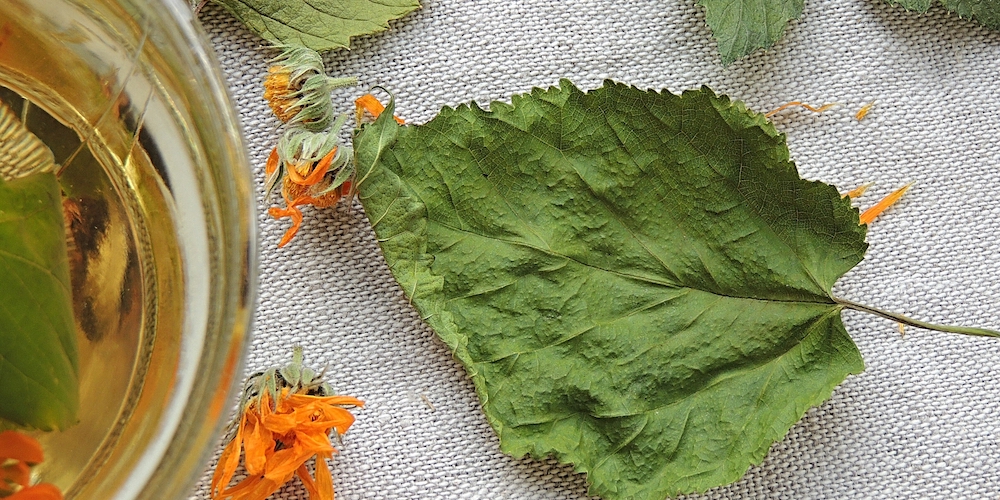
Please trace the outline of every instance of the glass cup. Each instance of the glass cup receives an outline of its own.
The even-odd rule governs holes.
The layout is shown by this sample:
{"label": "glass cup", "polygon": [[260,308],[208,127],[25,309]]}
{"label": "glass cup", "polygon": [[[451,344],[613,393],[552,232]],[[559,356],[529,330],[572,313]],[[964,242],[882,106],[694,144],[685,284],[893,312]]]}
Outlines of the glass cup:
{"label": "glass cup", "polygon": [[80,360],[80,422],[62,432],[37,434],[47,457],[36,469],[38,480],[56,484],[70,499],[184,499],[217,442],[222,421],[228,415],[231,391],[240,379],[256,284],[256,250],[250,172],[239,127],[216,62],[188,6],[179,0],[1,0],[0,13],[0,99],[54,153],[63,194]]}

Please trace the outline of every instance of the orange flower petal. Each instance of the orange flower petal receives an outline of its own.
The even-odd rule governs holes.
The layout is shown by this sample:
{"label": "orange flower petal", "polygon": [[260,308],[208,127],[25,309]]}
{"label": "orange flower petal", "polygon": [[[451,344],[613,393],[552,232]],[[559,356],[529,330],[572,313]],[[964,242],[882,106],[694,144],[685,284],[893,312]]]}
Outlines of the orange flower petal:
{"label": "orange flower petal", "polygon": [[792,107],[800,107],[816,113],[821,113],[828,110],[837,105],[836,103],[830,103],[817,107],[798,101],[793,101],[780,106],[777,108],[765,114],[765,117],[770,117],[785,109]]}
{"label": "orange flower petal", "polygon": [[242,415],[240,421],[235,437],[226,445],[220,457],[213,476],[211,485],[210,494],[213,499],[222,493],[223,490],[227,488],[239,464],[242,447],[242,437],[246,419],[245,415]]}
{"label": "orange flower petal", "polygon": [[223,498],[234,500],[264,500],[281,487],[285,483],[278,483],[272,480],[262,476],[252,476],[246,478],[236,486],[223,492]]}
{"label": "orange flower petal", "polygon": [[265,175],[271,175],[277,169],[279,162],[279,156],[276,147],[271,150],[271,152],[266,163],[265,170]]}
{"label": "orange flower petal", "polygon": [[280,219],[289,216],[292,220],[292,226],[288,229],[279,242],[278,247],[280,248],[288,244],[294,237],[301,226],[303,218],[302,212],[294,204],[284,209],[273,207],[269,209],[269,214],[276,219]]}
{"label": "orange flower petal", "polygon": [[310,499],[320,498],[320,494],[312,477],[309,473],[305,464],[301,464],[296,471],[296,475],[300,478],[308,494]]}
{"label": "orange flower petal", "polygon": [[63,500],[63,496],[60,490],[53,485],[47,483],[43,483],[22,489],[16,493],[6,498],[6,500]]}
{"label": "orange flower petal", "polygon": [[267,463],[267,452],[274,449],[275,443],[271,432],[264,427],[259,421],[259,416],[251,410],[247,412],[247,422],[246,433],[244,439],[244,466],[249,474],[254,476],[263,474]]}
{"label": "orange flower petal", "polygon": [[299,169],[305,167],[305,163],[289,164],[286,172],[287,172],[288,179],[297,184],[303,184],[305,179],[299,172]]}
{"label": "orange flower petal", "polygon": [[[368,112],[376,118],[378,118],[385,108],[380,101],[371,94],[366,94],[355,100],[357,110],[358,122],[363,114],[363,110]],[[393,118],[401,125],[405,123],[403,120],[396,116]]]}
{"label": "orange flower petal", "polygon": [[28,486],[30,482],[31,471],[31,467],[24,462],[17,461],[2,467],[0,475],[3,479],[0,482],[0,492],[4,492],[11,491],[6,487],[11,484],[16,484],[23,488]]}
{"label": "orange flower petal", "polygon": [[261,476],[251,476],[243,479],[233,486],[224,490],[224,491],[220,493],[220,498],[226,499],[237,498],[241,498],[254,488],[264,478]]}
{"label": "orange flower petal", "polygon": [[331,452],[335,451],[329,439],[328,428],[312,432],[296,432],[296,436],[297,446],[304,451],[308,451],[312,454]]}
{"label": "orange flower petal", "polygon": [[268,461],[267,468],[264,474],[265,477],[278,481],[283,484],[292,478],[297,468],[315,455],[315,452],[294,447],[276,451],[271,460]]}
{"label": "orange flower petal", "polygon": [[892,193],[881,200],[875,205],[868,209],[860,215],[860,224],[868,224],[875,220],[878,216],[898,201],[915,182],[911,182]]}
{"label": "orange flower petal", "polygon": [[867,183],[859,186],[843,194],[842,197],[855,198],[862,196],[873,183]]}
{"label": "orange flower petal", "polygon": [[333,487],[331,472],[326,460],[332,457],[329,455],[321,455],[316,458],[315,468],[316,482],[316,487],[318,491],[320,500],[334,500],[334,485]]}
{"label": "orange flower petal", "polygon": [[314,166],[312,171],[307,177],[303,177],[296,168],[289,168],[287,174],[290,180],[297,184],[305,186],[311,186],[317,184],[328,171],[331,163],[337,151],[336,146]]}
{"label": "orange flower petal", "polygon": [[314,403],[320,403],[328,405],[340,405],[363,406],[364,402],[356,398],[348,396],[313,396],[302,394],[293,394],[287,398],[297,406]]}
{"label": "orange flower petal", "polygon": [[14,431],[5,431],[0,433],[0,461],[9,459],[16,460],[33,464],[41,463],[44,458],[43,452],[40,444],[33,438],[25,434]]}
{"label": "orange flower petal", "polygon": [[296,428],[301,422],[295,413],[289,414],[274,414],[270,415],[263,421],[263,425],[267,427],[267,429],[274,433],[281,434],[287,433]]}

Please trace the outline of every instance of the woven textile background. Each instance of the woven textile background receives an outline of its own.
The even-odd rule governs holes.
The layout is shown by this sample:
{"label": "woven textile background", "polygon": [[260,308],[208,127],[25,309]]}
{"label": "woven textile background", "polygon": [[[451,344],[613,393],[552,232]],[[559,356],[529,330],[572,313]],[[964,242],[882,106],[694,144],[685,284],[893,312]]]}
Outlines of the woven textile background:
{"label": "woven textile background", "polygon": [[[354,40],[351,50],[332,51],[326,58],[330,75],[358,75],[360,86],[335,92],[334,102],[348,112],[354,98],[377,84],[396,93],[398,115],[415,124],[429,120],[443,106],[474,100],[484,105],[568,77],[582,89],[596,88],[606,77],[645,88],[679,90],[706,85],[764,112],[788,101],[841,104],[823,115],[789,109],[774,117],[803,176],[848,188],[872,181],[877,183],[857,204],[866,207],[903,183],[917,181],[903,201],[870,226],[868,257],[836,285],[837,296],[933,321],[1000,329],[1000,35],[936,7],[924,15],[909,13],[876,0],[812,0],[776,46],[723,68],[702,11],[692,0],[423,0],[423,9],[391,23],[390,31]],[[258,188],[258,220],[262,236],[260,296],[248,370],[286,363],[295,344],[305,347],[307,364],[324,367],[337,391],[367,400],[333,465],[338,500],[585,499],[586,482],[568,466],[503,455],[464,371],[409,304],[388,270],[360,205],[306,211],[304,227],[288,248],[275,248],[289,222],[269,219],[261,186],[264,161],[281,132],[260,93],[271,50],[219,7],[209,6],[199,16],[216,49],[245,130]],[[866,359],[867,371],[844,381],[827,403],[810,411],[742,481],[691,498],[728,499],[1000,499],[1000,341],[908,329],[902,339],[895,323],[847,310],[844,323]],[[283,499],[307,498],[295,481],[274,496]],[[863,104],[875,100],[875,107],[861,123],[852,116]],[[208,499],[206,479],[191,499]]]}

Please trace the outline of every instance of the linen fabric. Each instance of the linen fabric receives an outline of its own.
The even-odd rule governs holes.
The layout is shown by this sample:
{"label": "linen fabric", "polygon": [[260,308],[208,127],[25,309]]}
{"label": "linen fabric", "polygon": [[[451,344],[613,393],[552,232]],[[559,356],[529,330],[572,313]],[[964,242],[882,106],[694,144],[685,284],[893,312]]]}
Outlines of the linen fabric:
{"label": "linen fabric", "polygon": [[[1000,329],[1000,34],[934,6],[925,14],[910,13],[876,0],[811,0],[775,46],[723,67],[702,10],[692,0],[506,0],[424,0],[422,9],[391,23],[388,31],[355,39],[350,50],[331,51],[325,58],[330,76],[359,76],[359,85],[332,94],[337,109],[352,113],[354,99],[378,84],[396,95],[398,115],[412,124],[429,121],[441,108],[474,100],[483,105],[569,78],[583,90],[596,88],[607,78],[650,89],[682,90],[706,85],[763,112],[790,101],[839,104],[823,115],[792,108],[773,116],[776,127],[787,134],[790,152],[802,175],[848,189],[870,181],[876,184],[855,203],[864,208],[908,181],[916,184],[900,203],[870,225],[868,257],[836,284],[836,296],[930,321]],[[332,465],[338,500],[587,499],[585,479],[568,465],[504,455],[481,410],[471,382],[445,346],[419,318],[388,270],[359,202],[328,209],[307,208],[302,229],[287,248],[276,247],[289,222],[272,220],[265,212],[281,198],[263,198],[263,167],[282,130],[262,97],[261,83],[275,51],[217,6],[208,5],[199,17],[215,48],[244,128],[257,187],[261,251],[260,293],[248,372],[289,362],[293,346],[303,346],[307,365],[323,368],[337,392],[366,400]],[[812,410],[739,482],[685,499],[999,499],[1000,488],[1000,341],[908,328],[902,337],[894,322],[847,310],[844,323],[865,357],[867,371],[847,379],[826,403]],[[287,500],[308,498],[295,480],[272,497]],[[190,499],[207,500],[209,471]],[[861,122],[853,115],[872,100],[875,105]]]}

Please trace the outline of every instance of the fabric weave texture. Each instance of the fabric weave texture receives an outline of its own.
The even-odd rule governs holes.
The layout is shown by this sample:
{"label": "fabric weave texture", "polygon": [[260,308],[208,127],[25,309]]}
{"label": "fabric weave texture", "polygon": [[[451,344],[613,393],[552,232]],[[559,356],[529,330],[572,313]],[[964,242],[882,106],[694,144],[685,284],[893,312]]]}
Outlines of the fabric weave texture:
{"label": "fabric weave texture", "polygon": [[[775,46],[723,67],[700,7],[692,0],[546,0],[424,0],[422,9],[392,23],[388,31],[354,40],[352,48],[325,55],[329,75],[359,77],[359,86],[335,91],[334,106],[349,113],[354,99],[378,84],[396,95],[398,115],[411,123],[426,123],[440,108],[474,100],[483,105],[569,78],[582,89],[597,88],[606,77],[642,88],[680,90],[706,85],[763,112],[790,101],[840,104],[822,115],[789,108],[772,119],[787,136],[791,154],[802,175],[848,189],[867,182],[877,183],[856,204],[865,208],[906,182],[917,182],[904,199],[870,226],[868,257],[838,282],[834,295],[928,321],[1000,329],[1000,41],[1000,34],[934,6],[927,14],[910,13],[876,0],[811,0]],[[290,246],[276,248],[288,222],[269,219],[265,210],[280,198],[263,199],[263,165],[281,130],[262,97],[262,82],[275,51],[218,7],[208,5],[199,18],[215,48],[243,124],[257,187],[261,251],[260,293],[248,371],[287,363],[296,344],[305,348],[306,363],[325,370],[336,391],[367,401],[332,465],[338,500],[587,499],[585,479],[567,465],[503,455],[463,369],[414,311],[387,268],[359,203],[306,212],[304,225]],[[1000,341],[908,329],[903,337],[893,322],[846,310],[844,323],[865,357],[867,371],[847,379],[826,403],[812,410],[740,481],[689,499],[1000,499]],[[294,481],[272,497],[287,500],[308,498],[301,485]],[[208,500],[208,474],[190,499]],[[853,115],[871,100],[876,102],[863,122]]]}

